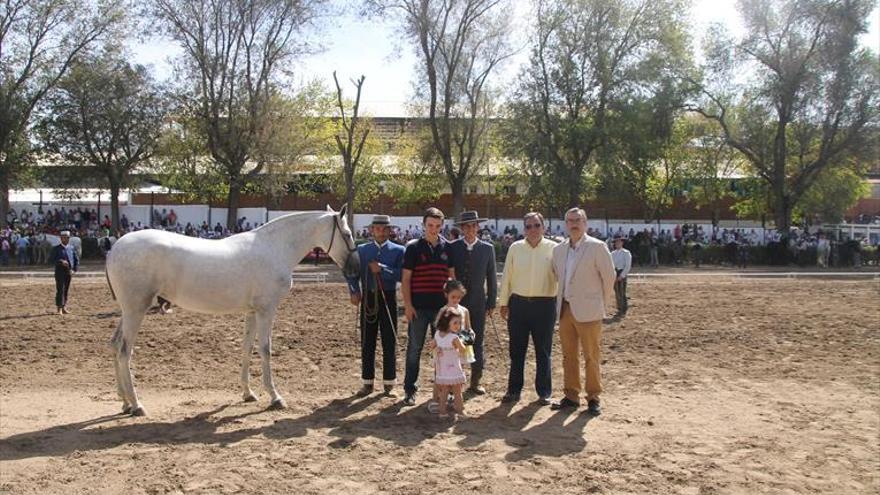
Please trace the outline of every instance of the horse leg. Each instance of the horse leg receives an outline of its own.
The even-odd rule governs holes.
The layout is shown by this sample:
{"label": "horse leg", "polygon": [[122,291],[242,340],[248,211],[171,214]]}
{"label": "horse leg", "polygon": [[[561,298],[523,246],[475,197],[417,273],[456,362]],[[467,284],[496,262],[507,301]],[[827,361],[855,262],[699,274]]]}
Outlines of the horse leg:
{"label": "horse leg", "polygon": [[123,309],[122,328],[122,335],[118,346],[117,357],[118,366],[120,367],[120,375],[123,380],[123,391],[130,407],[130,411],[133,416],[144,416],[146,413],[143,407],[139,401],[134,386],[130,366],[133,349],[138,331],[145,315],[147,306],[135,311],[127,312]]}
{"label": "horse leg", "polygon": [[261,357],[263,386],[270,395],[271,402],[270,409],[282,409],[286,407],[284,401],[278,393],[274,384],[271,372],[271,330],[274,319],[276,309],[274,306],[269,309],[263,309],[255,313],[255,319],[259,344],[258,351]]}
{"label": "horse leg", "polygon": [[113,351],[113,359],[115,375],[117,386],[117,392],[119,397],[123,403],[122,410],[123,414],[129,414],[131,411],[131,406],[127,399],[124,386],[124,380],[121,374],[120,362],[118,356],[122,340],[122,332],[123,324],[121,318],[112,338],[110,344]]}
{"label": "horse leg", "polygon": [[256,314],[252,312],[246,315],[245,329],[242,352],[242,359],[241,380],[243,395],[244,402],[253,402],[257,400],[249,385],[250,374],[249,369],[256,332]]}

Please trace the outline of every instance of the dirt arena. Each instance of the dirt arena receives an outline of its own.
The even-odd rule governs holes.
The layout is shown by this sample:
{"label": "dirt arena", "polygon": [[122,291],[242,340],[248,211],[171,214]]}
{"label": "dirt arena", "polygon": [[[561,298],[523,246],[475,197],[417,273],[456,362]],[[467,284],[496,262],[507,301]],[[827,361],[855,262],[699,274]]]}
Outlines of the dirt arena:
{"label": "dirt arena", "polygon": [[[530,355],[524,401],[511,407],[498,402],[507,381],[506,332],[498,320],[498,337],[488,327],[488,395],[465,403],[469,418],[456,423],[442,422],[428,413],[424,391],[416,408],[401,408],[398,400],[376,394],[360,400],[351,395],[359,386],[359,351],[354,312],[343,284],[303,285],[283,301],[274,329],[275,381],[288,403],[288,411],[265,411],[268,400],[259,388],[259,357],[252,363],[254,390],[261,392],[260,403],[241,403],[238,379],[243,317],[208,317],[184,311],[147,317],[133,357],[137,387],[149,415],[143,419],[119,415],[108,342],[119,316],[105,283],[74,280],[70,316],[52,316],[54,288],[51,282],[0,282],[0,493],[502,493],[693,493],[880,493],[880,284],[876,281],[693,279],[631,283],[632,308],[625,321],[607,326],[603,342],[604,414],[592,420],[582,411],[557,413],[534,404],[534,362]],[[554,355],[554,391],[562,389],[561,356],[557,339]],[[406,330],[403,326],[397,361],[401,383]],[[427,387],[427,352],[421,382]]]}

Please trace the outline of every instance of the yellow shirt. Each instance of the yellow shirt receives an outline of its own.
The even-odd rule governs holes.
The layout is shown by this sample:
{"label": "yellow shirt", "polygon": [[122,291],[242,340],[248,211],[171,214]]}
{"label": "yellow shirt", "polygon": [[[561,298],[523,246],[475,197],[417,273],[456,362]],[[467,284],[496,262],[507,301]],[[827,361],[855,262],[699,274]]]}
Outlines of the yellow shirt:
{"label": "yellow shirt", "polygon": [[511,294],[515,294],[525,297],[555,297],[557,293],[557,278],[553,269],[553,249],[557,244],[549,239],[543,238],[536,247],[532,247],[525,239],[514,242],[509,248],[504,267],[498,306],[507,306]]}

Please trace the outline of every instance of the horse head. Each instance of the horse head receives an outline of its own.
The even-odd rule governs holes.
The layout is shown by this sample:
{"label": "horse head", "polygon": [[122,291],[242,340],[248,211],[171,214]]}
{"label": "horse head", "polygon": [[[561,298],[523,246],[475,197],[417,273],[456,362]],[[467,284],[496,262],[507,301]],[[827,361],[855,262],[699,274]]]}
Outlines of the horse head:
{"label": "horse head", "polygon": [[346,219],[346,213],[348,206],[344,205],[338,213],[334,211],[328,205],[327,210],[330,215],[327,215],[331,232],[329,239],[329,243],[326,251],[330,257],[342,270],[346,277],[355,277],[359,275],[360,269],[360,263],[352,233]]}

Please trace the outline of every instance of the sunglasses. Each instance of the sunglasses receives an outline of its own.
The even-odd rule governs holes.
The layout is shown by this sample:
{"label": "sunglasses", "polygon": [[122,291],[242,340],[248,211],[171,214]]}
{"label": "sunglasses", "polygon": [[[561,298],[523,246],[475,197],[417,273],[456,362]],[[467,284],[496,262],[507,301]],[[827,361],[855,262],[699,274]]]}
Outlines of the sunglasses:
{"label": "sunglasses", "polygon": [[525,226],[526,230],[537,229],[541,228],[543,225],[539,223],[537,224],[525,224]]}

